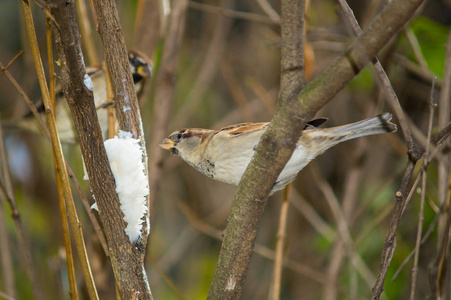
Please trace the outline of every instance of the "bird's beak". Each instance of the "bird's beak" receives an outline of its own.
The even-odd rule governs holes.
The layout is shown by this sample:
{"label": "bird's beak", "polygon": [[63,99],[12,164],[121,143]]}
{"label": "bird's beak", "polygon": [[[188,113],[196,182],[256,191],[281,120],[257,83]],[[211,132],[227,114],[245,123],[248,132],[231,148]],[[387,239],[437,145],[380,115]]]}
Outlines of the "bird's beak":
{"label": "bird's beak", "polygon": [[137,73],[144,78],[148,78],[151,77],[152,73],[152,67],[150,65],[146,64],[144,65],[142,65],[137,68]]}
{"label": "bird's beak", "polygon": [[166,150],[170,150],[174,146],[175,142],[173,140],[166,138],[165,139],[161,141],[158,145],[160,147]]}

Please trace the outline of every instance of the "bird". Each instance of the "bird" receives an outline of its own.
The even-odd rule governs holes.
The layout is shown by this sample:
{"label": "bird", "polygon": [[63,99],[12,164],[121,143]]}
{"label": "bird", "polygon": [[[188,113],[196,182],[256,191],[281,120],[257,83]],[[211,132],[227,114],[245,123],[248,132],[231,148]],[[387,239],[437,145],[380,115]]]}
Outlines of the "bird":
{"label": "bird", "polygon": [[[87,74],[92,82],[93,95],[99,121],[102,131],[104,139],[107,139],[108,131],[108,114],[105,108],[114,103],[107,101],[107,94],[106,71],[102,65],[100,66],[87,68]],[[56,100],[55,115],[59,136],[61,141],[67,143],[72,144],[76,142],[75,126],[73,122],[68,104],[64,99],[64,95],[61,88],[58,88],[56,92]],[[129,63],[135,87],[135,91],[139,95],[143,88],[146,79],[150,78],[152,74],[152,64],[144,55],[134,50],[128,52]],[[8,122],[7,125],[14,124],[8,127],[25,129],[36,132],[40,132],[38,125],[32,114],[28,113],[18,121]],[[36,104],[37,111],[41,112],[42,118],[46,119],[44,114],[45,108],[42,101]]]}
{"label": "bird", "polygon": [[[194,128],[177,130],[161,141],[158,146],[169,151],[183,160],[201,173],[215,180],[237,186],[253,156],[258,142],[269,126],[270,122],[261,122],[259,123],[242,123],[225,127],[217,130]],[[272,187],[271,194],[281,190],[295,179],[298,173],[312,160],[337,144],[354,138],[392,132],[396,132],[397,128],[395,124],[391,123],[392,115],[388,113],[383,113],[378,116],[350,124],[328,128],[317,128],[328,119],[322,118],[313,120],[307,123],[292,155]]]}

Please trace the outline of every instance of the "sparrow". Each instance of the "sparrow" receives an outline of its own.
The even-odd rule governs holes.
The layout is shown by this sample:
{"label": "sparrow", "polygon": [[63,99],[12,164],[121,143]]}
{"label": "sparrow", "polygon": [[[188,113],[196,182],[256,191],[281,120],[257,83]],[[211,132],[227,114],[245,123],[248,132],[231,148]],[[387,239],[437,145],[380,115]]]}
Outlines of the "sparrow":
{"label": "sparrow", "polygon": [[[269,126],[269,122],[264,123],[244,123],[228,126],[219,130],[215,130],[194,128],[177,130],[161,141],[158,145],[176,155],[203,174],[215,180],[237,186],[253,156],[258,142]],[[335,145],[344,141],[360,137],[397,131],[396,125],[390,122],[392,115],[388,113],[384,113],[375,117],[346,125],[322,129],[317,127],[324,123],[327,119],[323,118],[314,120],[307,123],[291,157],[277,179],[272,188],[271,194],[280,190],[293,181],[299,172],[313,159]]]}
{"label": "sparrow", "polygon": [[[107,109],[104,108],[114,103],[107,100],[106,69],[102,66],[87,68],[87,74],[92,82],[92,86],[95,104],[104,139],[107,139],[108,129]],[[58,88],[56,92],[56,101],[55,116],[59,135],[62,142],[69,143],[75,143],[76,140],[75,129],[69,107],[66,101],[64,101],[64,95],[61,88]],[[152,76],[152,65],[145,57],[132,49],[129,53],[129,63],[135,87],[135,91],[139,95],[142,90],[146,79]],[[39,132],[38,124],[30,112],[20,121],[15,126],[33,131]],[[45,108],[42,102],[36,105],[39,112],[42,112],[42,118],[46,119],[44,114]]]}

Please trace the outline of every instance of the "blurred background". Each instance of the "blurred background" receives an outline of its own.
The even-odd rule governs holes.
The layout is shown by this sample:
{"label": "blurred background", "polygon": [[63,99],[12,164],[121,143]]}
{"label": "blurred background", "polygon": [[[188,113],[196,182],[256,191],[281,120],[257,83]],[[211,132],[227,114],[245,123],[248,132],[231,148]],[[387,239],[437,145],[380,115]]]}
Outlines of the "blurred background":
{"label": "blurred background", "polygon": [[[280,1],[264,0],[236,1],[189,1],[186,8],[181,1],[134,0],[117,2],[128,48],[138,50],[153,63],[153,77],[147,80],[140,96],[141,112],[148,145],[151,194],[151,224],[146,267],[154,299],[180,299],[180,293],[187,299],[205,299],[216,267],[222,236],[236,188],[207,178],[180,160],[155,146],[157,142],[177,129],[195,127],[216,129],[239,122],[270,121],[275,108],[279,85],[279,67]],[[384,241],[396,192],[407,161],[406,146],[399,132],[346,142],[326,152],[301,172],[292,187],[288,219],[281,299],[368,299],[377,275]],[[32,261],[45,299],[69,299],[65,255],[50,143],[40,130],[32,129],[28,106],[4,73],[0,78],[0,113],[7,159],[1,162],[3,168],[8,164],[24,234],[32,252]],[[409,25],[385,46],[379,57],[392,82],[419,145],[423,145],[428,128],[431,94],[438,103],[442,81],[451,15],[451,0],[432,0],[425,2]],[[306,6],[306,70],[308,79],[312,79],[335,59],[354,38],[338,2],[329,0],[316,0]],[[0,61],[4,66],[21,50],[25,51],[8,69],[32,102],[38,103],[41,97],[19,1],[1,0],[0,5]],[[329,118],[326,126],[337,126],[367,118],[390,110],[372,67],[364,70],[326,106],[316,116]],[[261,224],[242,299],[267,299],[271,289],[275,246],[282,193],[277,193],[269,199]],[[412,258],[394,276],[415,246],[421,195],[418,189],[410,202],[399,226],[397,246],[386,280],[383,299],[408,299],[411,282]],[[16,299],[33,299],[32,290],[23,259],[10,207],[1,192],[1,253],[5,254],[0,275],[0,291],[5,293],[8,274],[4,262],[11,261]],[[438,163],[432,160],[428,170],[423,233],[431,226],[432,232],[420,250],[416,297],[421,300],[429,295],[428,266],[434,257],[438,242],[435,218],[444,194],[439,190]],[[78,195],[74,194],[100,299],[114,299],[115,293],[112,271]],[[80,13],[80,20],[90,22],[82,36],[86,63],[93,67],[100,65],[103,59],[102,45],[89,9],[89,3],[85,3],[89,11]],[[83,169],[79,145],[75,142],[63,144],[65,154],[89,202],[93,202],[88,183],[82,180]],[[348,1],[363,29],[381,10],[385,1],[354,1]],[[42,1],[31,2],[42,55],[46,59],[45,15]],[[80,297],[87,298],[78,259],[75,255]],[[340,237],[337,224],[347,222],[351,244]],[[441,128],[435,116],[431,133],[435,133]],[[48,61],[43,62],[48,73]]]}

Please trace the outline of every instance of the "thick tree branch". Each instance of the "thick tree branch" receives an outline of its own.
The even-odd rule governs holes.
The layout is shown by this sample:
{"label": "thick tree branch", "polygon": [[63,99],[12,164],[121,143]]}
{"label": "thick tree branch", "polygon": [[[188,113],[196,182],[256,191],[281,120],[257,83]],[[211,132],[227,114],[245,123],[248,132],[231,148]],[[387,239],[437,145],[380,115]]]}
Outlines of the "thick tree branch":
{"label": "thick tree branch", "polygon": [[[269,193],[274,182],[270,177],[263,176],[259,178],[265,181],[262,185],[251,187],[252,183],[242,180],[233,203],[229,220],[216,271],[208,297],[210,299],[235,299],[240,297],[252,253],[260,219]],[[300,0],[282,0],[281,55],[281,88],[278,101],[278,109],[282,109],[284,115],[289,116],[294,112],[289,109],[291,102],[296,102],[296,96],[305,84],[304,67],[303,37],[304,15],[304,2]],[[269,151],[264,152],[264,160],[271,161],[277,161],[277,151],[273,151],[277,147],[282,151],[291,156],[297,141],[289,138],[290,132],[299,131],[297,122],[290,122],[288,117],[282,126],[288,129],[282,133],[281,140],[286,142],[286,146],[277,145],[274,140],[262,138],[260,144],[264,144]],[[269,187],[264,195],[256,192],[256,197],[247,198],[246,194],[253,189],[258,191],[259,187]],[[280,166],[277,174],[279,174],[286,162],[279,162],[272,166]],[[266,171],[260,165],[256,166],[262,174]]]}
{"label": "thick tree branch", "polygon": [[351,44],[349,48],[315,79],[302,90],[299,95],[287,93],[281,90],[280,95],[285,93],[292,96],[287,99],[279,98],[277,109],[270,126],[261,139],[254,157],[242,178],[232,206],[228,225],[226,229],[218,264],[208,298],[237,299],[241,293],[242,287],[249,263],[260,219],[273,184],[291,155],[305,123],[311,119],[317,111],[331,100],[377,53],[404,25],[423,1],[419,0],[394,0],[378,15],[362,34]]}
{"label": "thick tree branch", "polygon": [[[118,287],[123,299],[131,299],[139,294],[140,299],[148,299],[152,298],[143,265],[147,236],[144,232],[136,244],[131,244],[129,238],[125,233],[126,223],[123,218],[118,197],[115,191],[115,181],[111,171],[105,149],[93,99],[93,93],[85,85],[83,80],[86,72],[80,45],[80,39],[76,20],[74,3],[61,0],[54,0],[53,14],[60,27],[59,35],[61,40],[58,44],[60,60],[62,65],[62,75],[65,95],[71,110],[78,135],[83,156],[92,189],[99,209],[99,213],[109,248],[109,255]],[[127,105],[132,108],[122,117],[121,128],[132,132],[141,138],[142,132],[139,126],[127,125],[122,123],[128,123],[132,124],[130,120],[136,117],[136,101],[129,99],[137,99],[133,89],[127,89],[127,82],[120,82],[124,85],[118,85],[122,92],[116,92],[116,100],[121,108]],[[125,76],[131,81],[130,69],[123,67]],[[114,85],[118,84],[115,80]]]}

